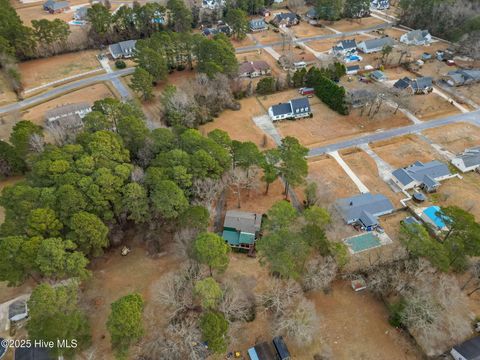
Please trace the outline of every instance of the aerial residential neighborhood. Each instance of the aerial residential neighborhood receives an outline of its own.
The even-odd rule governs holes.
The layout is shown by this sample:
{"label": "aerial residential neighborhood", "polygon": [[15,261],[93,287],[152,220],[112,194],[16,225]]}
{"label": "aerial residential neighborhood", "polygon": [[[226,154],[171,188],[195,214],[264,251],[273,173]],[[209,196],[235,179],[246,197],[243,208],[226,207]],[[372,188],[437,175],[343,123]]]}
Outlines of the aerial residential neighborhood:
{"label": "aerial residential neighborhood", "polygon": [[231,359],[256,360],[480,360],[480,26],[480,0],[162,0],[122,1],[0,0],[0,360],[131,360],[200,360]]}

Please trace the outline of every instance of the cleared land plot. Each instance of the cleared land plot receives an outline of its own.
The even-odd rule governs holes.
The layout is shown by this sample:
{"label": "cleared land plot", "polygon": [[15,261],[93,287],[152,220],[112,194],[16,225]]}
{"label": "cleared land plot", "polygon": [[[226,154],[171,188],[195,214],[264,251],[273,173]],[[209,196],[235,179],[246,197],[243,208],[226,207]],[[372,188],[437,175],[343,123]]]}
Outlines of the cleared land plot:
{"label": "cleared land plot", "polygon": [[81,102],[85,102],[92,104],[97,100],[107,97],[113,97],[112,93],[106,85],[102,84],[96,84],[59,97],[44,103],[31,108],[26,111],[23,116],[23,119],[31,121],[42,126],[44,125],[44,116],[47,111],[59,106],[64,105]]}
{"label": "cleared land plot", "polygon": [[462,95],[470,99],[476,103],[480,105],[480,83],[475,83],[477,84],[466,85],[468,86],[462,86],[455,88],[455,92],[456,91]]}
{"label": "cleared land plot", "polygon": [[17,98],[15,94],[11,89],[3,72],[1,70],[0,73],[0,105],[3,104],[12,103],[10,102],[15,102]]}
{"label": "cleared land plot", "polygon": [[450,103],[445,99],[434,93],[431,93],[426,95],[417,95],[409,101],[409,110],[416,115],[419,119],[424,120],[429,120],[461,113],[460,110]]}
{"label": "cleared land plot", "polygon": [[357,292],[353,291],[348,281],[337,281],[332,286],[332,291],[327,294],[319,292],[312,292],[309,298],[315,302],[316,308],[322,318],[323,327],[326,331],[322,331],[325,341],[331,349],[333,359],[353,359],[384,360],[387,353],[389,359],[402,360],[423,359],[423,357],[405,335],[389,325],[388,320],[388,312],[384,304],[367,291]]}
{"label": "cleared land plot", "polygon": [[27,89],[46,84],[58,80],[100,68],[100,64],[96,58],[98,52],[93,50],[64,54],[48,58],[27,61],[19,64],[19,68],[21,73],[23,85]]}
{"label": "cleared land plot", "polygon": [[362,151],[355,151],[348,153],[344,152],[341,154],[343,159],[365,185],[373,193],[380,193],[388,197],[392,202],[395,208],[400,206],[399,202],[404,196],[400,193],[396,194],[391,189],[379,176],[377,167],[374,160],[369,155]]}
{"label": "cleared land plot", "polygon": [[416,77],[412,73],[399,66],[398,67],[387,69],[384,70],[384,72],[387,76],[389,80],[397,80],[401,78],[408,77],[411,79]]}
{"label": "cleared land plot", "polygon": [[385,29],[383,30],[383,34],[388,36],[398,41],[399,41],[401,36],[407,32],[400,29],[394,28],[388,28],[390,29]]}
{"label": "cleared land plot", "polygon": [[268,29],[268,30],[253,34],[253,36],[256,40],[262,44],[268,44],[276,42],[281,42],[283,37],[281,33],[279,32],[274,32],[272,29]]}
{"label": "cleared land plot", "polygon": [[308,37],[319,35],[324,35],[333,34],[334,32],[325,28],[321,27],[316,27],[311,25],[306,22],[301,21],[298,25],[293,26],[289,28],[290,32],[297,38]]}
{"label": "cleared land plot", "polygon": [[240,40],[234,39],[235,38],[231,38],[231,42],[234,47],[236,48],[248,46],[256,44],[255,43],[250,36],[251,35],[247,35],[244,39]]}
{"label": "cleared land plot", "polygon": [[[330,143],[356,135],[360,133],[375,131],[378,129],[387,129],[411,124],[410,120],[400,112],[393,114],[395,109],[383,104],[380,110],[371,120],[366,115],[368,109],[362,117],[359,109],[354,109],[348,116],[342,116],[330,109],[317,98],[314,97],[309,99],[313,114],[313,118],[306,118],[293,121],[287,120],[275,123],[277,128],[283,136],[292,136],[297,137],[304,146],[311,147]],[[260,99],[266,108],[278,103],[283,102],[299,97],[299,95],[295,89],[268,96]]]}
{"label": "cleared land plot", "polygon": [[423,141],[415,135],[410,135],[370,145],[373,150],[385,161],[395,168],[404,167],[411,164],[416,161],[427,162],[439,158],[439,156],[433,147]]}
{"label": "cleared land plot", "polygon": [[323,25],[334,29],[341,32],[345,32],[358,30],[384,23],[384,21],[374,17],[368,17],[357,20],[351,21],[353,20],[343,19],[332,23],[328,21],[320,21]]}
{"label": "cleared land plot", "polygon": [[289,56],[290,52],[293,56],[293,61],[296,62],[302,61],[309,62],[316,60],[315,56],[309,51],[302,48],[298,45],[296,46],[289,46],[288,44],[284,47],[281,45],[273,47],[273,49],[279,53],[281,55]]}
{"label": "cleared land plot", "polygon": [[433,141],[437,143],[453,153],[459,153],[468,148],[480,145],[480,128],[474,125],[467,123],[457,123],[444,126],[439,128],[427,130],[422,132]]}

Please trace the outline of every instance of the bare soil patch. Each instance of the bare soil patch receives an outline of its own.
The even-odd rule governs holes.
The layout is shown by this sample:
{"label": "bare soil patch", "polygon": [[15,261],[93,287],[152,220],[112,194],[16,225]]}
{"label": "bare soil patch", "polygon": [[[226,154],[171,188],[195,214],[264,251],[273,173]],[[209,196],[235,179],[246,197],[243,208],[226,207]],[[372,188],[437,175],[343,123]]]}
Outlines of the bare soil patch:
{"label": "bare soil patch", "polygon": [[289,29],[294,36],[298,38],[315,36],[318,35],[324,35],[333,34],[334,32],[328,29],[321,27],[316,27],[302,21],[297,25],[290,27]]}
{"label": "bare soil patch", "polygon": [[425,95],[416,95],[413,100],[409,102],[409,110],[416,115],[419,119],[424,120],[430,120],[460,113],[460,110],[450,103],[445,99],[434,93],[432,93]]}
{"label": "bare soil patch", "polygon": [[466,97],[471,99],[473,101],[478,104],[480,104],[480,83],[475,83],[477,84],[473,84],[465,86],[458,87],[454,90],[457,91],[462,95]]}
{"label": "bare soil patch", "polygon": [[282,40],[282,34],[279,32],[275,32],[271,29],[268,29],[268,30],[253,34],[253,36],[256,40],[262,44],[270,44],[276,42],[281,42]]}
{"label": "bare soil patch", "polygon": [[434,148],[414,135],[405,136],[382,142],[374,143],[371,147],[380,157],[392,166],[396,168],[408,166],[414,162],[417,161],[427,162],[436,159],[440,159]]}
{"label": "bare soil patch", "polygon": [[255,45],[255,43],[250,36],[246,36],[245,38],[241,40],[236,40],[238,39],[231,38],[231,42],[234,47],[237,48],[243,47],[251,45]]}
{"label": "bare soil patch", "polygon": [[337,21],[333,22],[325,21],[321,21],[322,24],[338,31],[343,32],[353,31],[365,28],[384,23],[384,21],[374,17],[366,17],[368,18],[363,18],[356,20],[344,19]]}
{"label": "bare soil patch", "polygon": [[388,36],[398,41],[399,41],[401,36],[406,33],[406,31],[396,28],[388,28],[390,29],[385,29],[383,30],[383,34]]}
{"label": "bare soil patch", "polygon": [[423,133],[433,141],[441,145],[453,153],[459,153],[468,148],[480,145],[480,128],[472,124],[466,123],[456,123],[437,128],[424,131]]}
{"label": "bare soil patch", "polygon": [[102,67],[96,58],[98,52],[93,50],[64,54],[52,57],[27,61],[19,64],[23,84],[26,89],[32,88],[71,76],[76,75]]}

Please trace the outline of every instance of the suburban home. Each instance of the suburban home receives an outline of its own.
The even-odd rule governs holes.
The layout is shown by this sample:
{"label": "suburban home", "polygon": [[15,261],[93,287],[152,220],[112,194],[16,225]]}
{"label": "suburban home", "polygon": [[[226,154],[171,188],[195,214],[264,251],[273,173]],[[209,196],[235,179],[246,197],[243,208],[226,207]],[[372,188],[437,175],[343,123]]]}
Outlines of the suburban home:
{"label": "suburban home", "polygon": [[372,0],[370,6],[371,4],[371,7],[377,10],[385,10],[390,8],[389,0]]}
{"label": "suburban home", "polygon": [[462,153],[458,155],[450,161],[452,164],[463,173],[472,171],[476,171],[480,166],[480,146],[468,149],[467,149]]}
{"label": "suburban home", "polygon": [[388,79],[387,75],[383,72],[379,70],[374,70],[370,75],[371,78],[376,81],[381,82],[388,80]]}
{"label": "suburban home", "polygon": [[9,304],[8,309],[8,318],[10,322],[16,322],[24,319],[28,317],[28,314],[27,299],[22,299],[24,300],[16,300]]}
{"label": "suburban home", "polygon": [[434,192],[440,185],[440,181],[453,177],[447,165],[437,160],[435,160],[425,163],[418,161],[404,168],[395,169],[392,173],[392,180],[400,189],[404,191],[418,187],[423,189],[428,192]]}
{"label": "suburban home", "polygon": [[263,18],[259,18],[257,19],[253,19],[249,21],[249,27],[252,32],[256,32],[263,31],[269,28],[267,24]]}
{"label": "suburban home", "polygon": [[358,65],[355,65],[351,66],[347,66],[346,69],[346,74],[349,75],[353,75],[357,74],[360,69],[360,66]]}
{"label": "suburban home", "polygon": [[453,347],[450,353],[452,357],[456,360],[480,360],[480,335],[473,338]]}
{"label": "suburban home", "polygon": [[411,88],[411,84],[412,80],[410,78],[406,77],[403,78],[398,80],[393,84],[393,86],[394,88],[401,91],[401,90],[405,90]]}
{"label": "suburban home", "polygon": [[400,37],[400,42],[404,43],[408,45],[430,45],[432,41],[432,38],[428,30],[413,30],[404,34]]}
{"label": "suburban home", "polygon": [[299,19],[295,13],[290,12],[288,13],[280,13],[275,16],[271,21],[274,25],[278,27],[283,26],[287,26],[287,27],[291,26],[296,25],[299,23]]}
{"label": "suburban home", "polygon": [[420,215],[421,219],[427,224],[432,225],[435,230],[439,230],[443,231],[448,230],[448,228],[445,223],[444,220],[441,215],[443,214],[439,206],[431,206],[429,207],[424,209]]}
{"label": "suburban home", "polygon": [[433,79],[430,77],[421,77],[411,81],[411,88],[414,94],[424,94],[431,93],[433,90]]}
{"label": "suburban home", "polygon": [[366,193],[351,197],[339,199],[335,202],[335,206],[346,223],[350,225],[354,224],[358,224],[367,230],[371,230],[379,226],[378,217],[392,213],[394,211],[394,207],[388,198],[381,194],[376,194]]}
{"label": "suburban home", "polygon": [[318,13],[315,7],[314,7],[310,9],[305,13],[305,17],[309,20],[313,20],[315,21],[319,19]]}
{"label": "suburban home", "polygon": [[369,53],[380,52],[386,46],[393,46],[394,42],[392,38],[388,37],[383,37],[383,38],[367,40],[361,42],[356,46],[364,53]]}
{"label": "suburban home", "polygon": [[281,103],[273,106],[269,108],[268,113],[272,121],[276,121],[284,119],[308,117],[312,114],[310,105],[307,97],[300,98],[294,99],[286,103]]}
{"label": "suburban home", "polygon": [[267,75],[271,73],[271,68],[266,61],[246,61],[241,63],[239,67],[239,77],[248,77],[253,78],[258,77],[263,75]]}
{"label": "suburban home", "polygon": [[332,48],[330,52],[335,56],[344,56],[356,53],[357,51],[357,44],[355,39],[350,39],[352,40],[343,40],[339,42],[334,46]]}
{"label": "suburban home", "polygon": [[43,9],[48,12],[52,14],[65,12],[66,10],[70,9],[70,3],[67,1],[61,1],[47,0],[43,5]]}
{"label": "suburban home", "polygon": [[448,74],[442,78],[447,82],[448,85],[452,86],[456,86],[467,85],[473,83],[480,82],[480,69],[471,69],[469,70],[461,70],[451,71],[447,73]]}
{"label": "suburban home", "polygon": [[261,229],[262,218],[262,214],[233,210],[227,210],[225,218],[222,236],[229,246],[236,248],[241,248],[251,250],[253,250],[255,242]]}
{"label": "suburban home", "polygon": [[81,7],[76,10],[75,11],[73,17],[74,20],[81,21],[87,20],[88,7],[84,6],[85,7]]}
{"label": "suburban home", "polygon": [[91,106],[87,103],[76,103],[74,104],[70,104],[59,106],[46,112],[45,119],[46,125],[50,127],[60,125],[64,128],[73,130],[82,128],[83,124],[82,120],[86,115],[92,111]]}
{"label": "suburban home", "polygon": [[126,40],[128,41],[124,41],[110,45],[109,47],[109,51],[113,59],[130,58],[134,55],[136,40]]}

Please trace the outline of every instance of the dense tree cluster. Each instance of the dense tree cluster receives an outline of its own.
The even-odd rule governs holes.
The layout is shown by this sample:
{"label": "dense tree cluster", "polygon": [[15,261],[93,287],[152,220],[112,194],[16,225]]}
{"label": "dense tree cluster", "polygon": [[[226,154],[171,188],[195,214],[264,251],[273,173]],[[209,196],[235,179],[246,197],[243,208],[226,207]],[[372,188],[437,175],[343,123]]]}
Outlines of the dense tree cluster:
{"label": "dense tree cluster", "polygon": [[333,21],[338,20],[343,17],[350,18],[361,18],[370,15],[370,0],[315,0],[315,10],[316,8],[318,18],[321,19]]}

